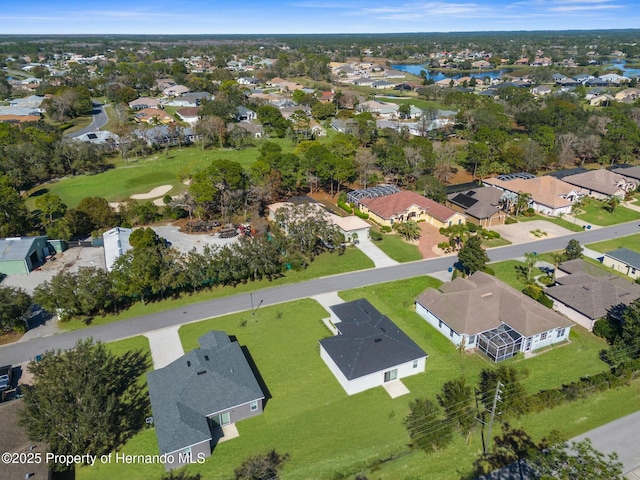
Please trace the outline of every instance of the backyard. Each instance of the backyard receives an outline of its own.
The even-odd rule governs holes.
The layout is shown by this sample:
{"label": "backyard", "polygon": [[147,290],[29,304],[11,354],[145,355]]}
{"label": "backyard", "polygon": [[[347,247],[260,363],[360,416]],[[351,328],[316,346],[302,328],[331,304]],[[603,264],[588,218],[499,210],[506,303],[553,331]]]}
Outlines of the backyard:
{"label": "backyard", "polygon": [[[479,371],[495,365],[479,354],[461,354],[448,339],[433,329],[414,312],[413,298],[426,288],[440,286],[440,281],[426,276],[339,293],[346,301],[366,296],[373,305],[387,315],[429,354],[425,373],[401,380],[412,393],[392,400],[381,387],[348,397],[319,356],[318,340],[330,334],[321,320],[329,314],[314,301],[309,299],[263,308],[253,317],[249,311],[183,326],[180,335],[185,351],[195,348],[200,335],[212,329],[223,330],[236,337],[242,346],[246,346],[268,388],[268,400],[262,415],[238,423],[239,438],[218,445],[205,464],[188,468],[191,473],[200,473],[207,479],[225,479],[233,476],[233,469],[249,456],[275,449],[291,455],[282,472],[282,479],[350,478],[373,467],[374,478],[389,479],[407,478],[456,479],[467,472],[481,448],[479,431],[474,432],[466,445],[462,436],[456,436],[452,446],[428,456],[421,452],[409,452],[407,445],[409,439],[402,422],[408,411],[408,403],[417,397],[427,397],[433,400],[444,382],[463,374],[471,384],[476,384]],[[529,392],[558,386],[585,375],[595,374],[607,368],[598,358],[598,351],[605,346],[603,341],[581,329],[573,329],[570,343],[555,347],[530,359],[515,358],[508,362],[529,372],[525,384]],[[637,401],[630,401],[639,386],[634,386],[606,392],[539,414],[526,416],[518,420],[538,438],[556,427],[569,436],[580,432],[638,409]],[[163,473],[160,465],[104,465],[78,468],[77,478],[103,479],[121,477],[156,480]],[[129,441],[122,451],[131,454],[153,454],[158,452],[153,429],[146,429]],[[397,460],[381,462],[397,455]]]}

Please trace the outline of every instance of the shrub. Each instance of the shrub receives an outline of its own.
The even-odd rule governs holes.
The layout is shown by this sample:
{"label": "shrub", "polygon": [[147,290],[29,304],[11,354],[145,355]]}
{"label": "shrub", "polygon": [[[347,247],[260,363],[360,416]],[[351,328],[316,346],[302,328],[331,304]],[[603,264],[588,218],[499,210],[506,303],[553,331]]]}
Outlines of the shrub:
{"label": "shrub", "polygon": [[482,229],[482,227],[472,223],[466,223],[467,227],[469,232],[474,233],[477,231]]}
{"label": "shrub", "polygon": [[338,202],[346,203],[347,199],[347,195],[345,191],[343,189],[338,195]]}
{"label": "shrub", "polygon": [[451,247],[450,246],[449,242],[441,242],[437,244],[437,247],[443,250],[447,250]]}
{"label": "shrub", "polygon": [[614,340],[620,335],[622,329],[622,325],[620,321],[607,317],[601,319],[596,321],[593,328],[593,333],[598,336],[606,339],[609,344],[613,344]]}
{"label": "shrub", "polygon": [[508,216],[505,220],[505,225],[513,224],[518,223],[518,220],[512,217]]}
{"label": "shrub", "polygon": [[338,201],[337,206],[346,212],[350,214],[354,213],[353,212],[353,209],[347,204],[342,201]]}
{"label": "shrub", "polygon": [[383,239],[383,237],[381,233],[377,231],[373,230],[370,230],[370,234],[369,232],[370,238],[374,241],[382,241]]}
{"label": "shrub", "polygon": [[534,209],[530,207],[531,208],[526,209],[523,213],[524,216],[527,217],[531,217],[536,215],[536,213]]}
{"label": "shrub", "polygon": [[390,233],[392,229],[390,226],[385,226],[387,225],[380,227],[380,231],[383,233]]}
{"label": "shrub", "polygon": [[369,215],[360,211],[359,209],[356,209],[354,212],[355,215],[360,218],[365,219],[365,220],[369,218]]}

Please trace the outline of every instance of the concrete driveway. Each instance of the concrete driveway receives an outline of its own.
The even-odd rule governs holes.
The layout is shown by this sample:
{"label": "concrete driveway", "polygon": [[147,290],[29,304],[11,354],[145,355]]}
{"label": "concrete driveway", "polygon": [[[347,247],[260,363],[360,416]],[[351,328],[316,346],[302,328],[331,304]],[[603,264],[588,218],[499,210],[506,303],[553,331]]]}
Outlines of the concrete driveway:
{"label": "concrete driveway", "polygon": [[[557,237],[570,235],[574,232],[550,222],[542,220],[536,220],[528,222],[520,222],[515,224],[494,226],[490,229],[499,233],[505,239],[514,244],[518,244]],[[530,232],[538,230],[546,234],[538,237]]]}

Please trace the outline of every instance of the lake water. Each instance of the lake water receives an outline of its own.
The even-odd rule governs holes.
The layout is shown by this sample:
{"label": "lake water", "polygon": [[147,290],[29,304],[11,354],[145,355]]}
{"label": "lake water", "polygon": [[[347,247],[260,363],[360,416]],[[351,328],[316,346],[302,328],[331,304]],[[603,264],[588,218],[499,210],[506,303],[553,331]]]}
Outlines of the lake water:
{"label": "lake water", "polygon": [[445,79],[454,79],[466,76],[482,80],[487,77],[492,79],[499,78],[506,73],[510,73],[511,69],[486,70],[469,73],[459,73],[450,72],[452,73],[429,70],[426,66],[411,64],[396,64],[392,67],[397,70],[404,71],[419,76],[421,69],[425,71],[428,79],[431,79],[436,82]]}
{"label": "lake water", "polygon": [[624,76],[631,77],[640,76],[640,69],[630,68],[626,67],[627,61],[625,60],[617,60],[613,62],[612,61],[613,65],[606,68],[607,70],[614,69],[618,69],[622,71]]}

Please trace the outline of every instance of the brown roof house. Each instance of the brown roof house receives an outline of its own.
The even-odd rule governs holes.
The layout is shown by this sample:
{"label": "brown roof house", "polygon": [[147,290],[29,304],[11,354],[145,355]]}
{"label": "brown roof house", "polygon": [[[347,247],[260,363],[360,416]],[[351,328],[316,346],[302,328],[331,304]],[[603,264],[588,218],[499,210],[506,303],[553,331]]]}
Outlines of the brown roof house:
{"label": "brown roof house", "polygon": [[439,289],[429,288],[416,297],[416,312],[430,324],[457,346],[468,350],[477,349],[483,352],[491,359],[496,362],[509,358],[519,352],[530,352],[568,339],[573,322],[546,307],[494,277],[483,272],[476,272],[467,278],[457,278],[451,282],[443,284]]}
{"label": "brown roof house", "polygon": [[565,315],[575,322],[591,331],[595,322],[600,319],[609,316],[616,319],[621,319],[622,314],[627,306],[640,296],[640,285],[610,273],[599,267],[588,263],[581,259],[575,259],[560,264],[555,286],[546,289],[545,293],[554,301],[553,309]]}
{"label": "brown roof house", "polygon": [[439,228],[466,223],[466,218],[463,214],[412,191],[403,191],[375,198],[364,198],[359,201],[359,207],[362,212],[369,214],[369,218],[381,225],[389,226],[411,220],[416,221],[424,221]]}
{"label": "brown roof house", "polygon": [[603,169],[593,170],[578,174],[564,177],[563,181],[581,188],[586,192],[588,196],[601,200],[606,200],[614,196],[623,199],[627,193],[636,189],[637,185],[637,181],[615,172]]}
{"label": "brown roof house", "polygon": [[559,216],[571,212],[573,203],[583,195],[581,189],[550,176],[546,176],[529,178],[510,178],[513,176],[508,175],[504,176],[494,177],[483,180],[483,183],[503,191],[508,192],[512,195],[512,201],[515,205],[518,193],[527,193],[531,194],[531,200],[530,207],[540,213],[551,216]]}
{"label": "brown roof house", "polygon": [[446,205],[459,212],[464,213],[467,217],[467,221],[483,227],[488,228],[492,226],[504,224],[506,217],[506,213],[502,208],[502,196],[505,193],[496,188],[488,187],[481,187],[461,192],[453,193],[449,195]]}

